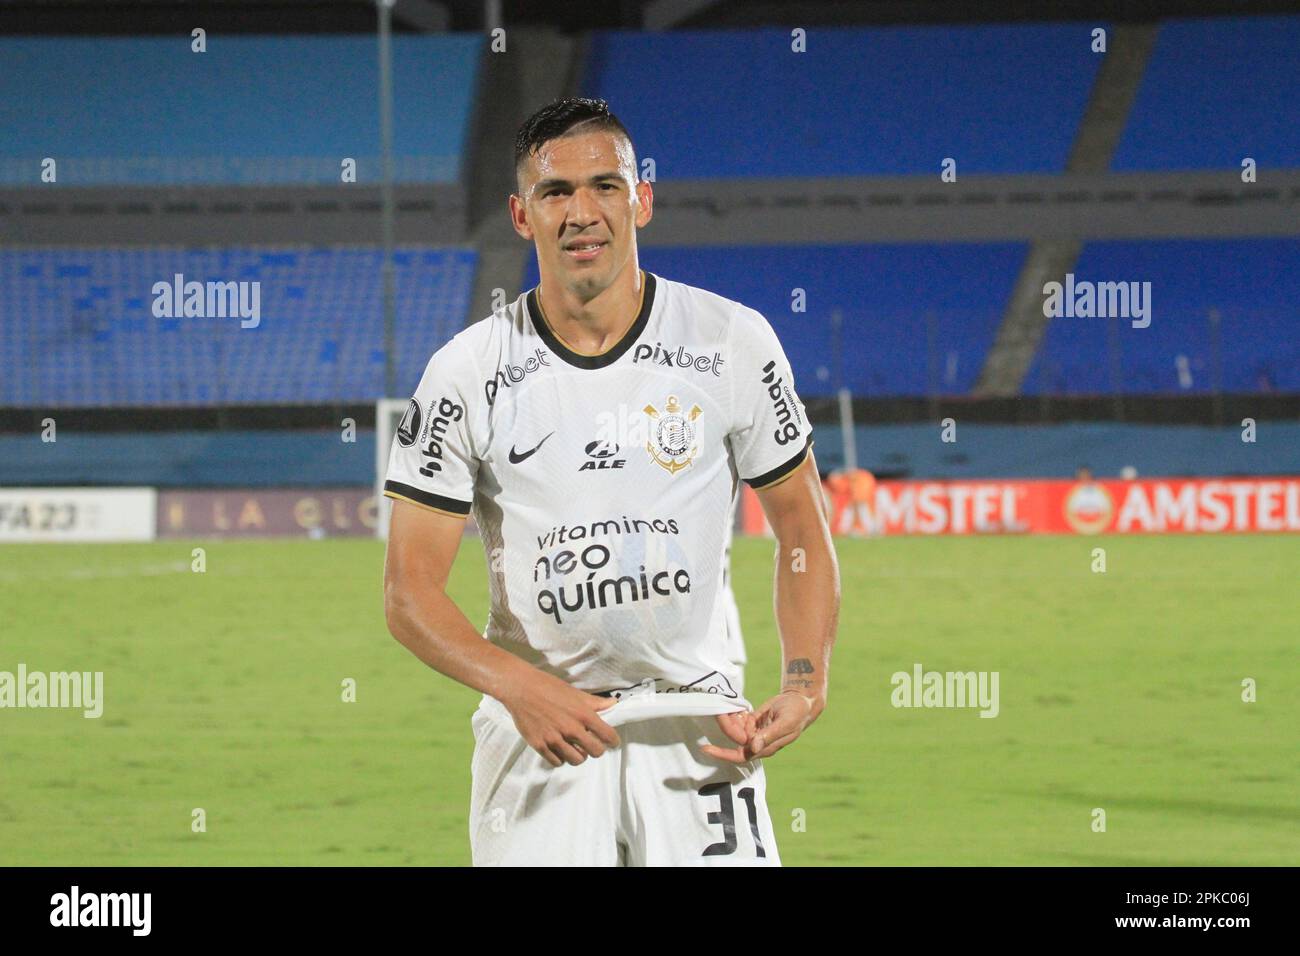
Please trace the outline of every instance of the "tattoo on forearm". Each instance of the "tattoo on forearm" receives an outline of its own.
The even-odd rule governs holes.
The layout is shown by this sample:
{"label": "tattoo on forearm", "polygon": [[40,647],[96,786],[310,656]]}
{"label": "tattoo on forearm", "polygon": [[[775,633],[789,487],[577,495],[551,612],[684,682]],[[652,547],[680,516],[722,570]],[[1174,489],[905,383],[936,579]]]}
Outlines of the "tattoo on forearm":
{"label": "tattoo on forearm", "polygon": [[783,689],[810,688],[816,686],[816,681],[810,676],[815,674],[815,669],[810,659],[806,658],[792,659],[787,666],[785,678],[783,682]]}

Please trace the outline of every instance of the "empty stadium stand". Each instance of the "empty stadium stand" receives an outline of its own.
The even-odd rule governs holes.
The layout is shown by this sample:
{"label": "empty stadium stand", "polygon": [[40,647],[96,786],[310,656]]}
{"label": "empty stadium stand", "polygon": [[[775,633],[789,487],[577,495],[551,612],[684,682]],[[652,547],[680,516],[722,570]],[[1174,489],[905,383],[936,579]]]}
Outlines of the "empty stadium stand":
{"label": "empty stadium stand", "polygon": [[[935,175],[945,157],[958,158],[958,170],[971,174],[1062,171],[1100,59],[1089,50],[1091,23],[1044,25],[842,29],[812,31],[806,53],[793,52],[791,31],[779,29],[596,33],[589,50],[585,89],[618,105],[619,116],[634,134],[640,155],[654,158],[659,177],[674,178]],[[845,69],[844,64],[857,62],[871,68]]]}
{"label": "empty stadium stand", "polygon": [[[741,301],[765,313],[783,339],[803,395],[814,400],[846,387],[859,399],[1300,392],[1300,351],[1294,334],[1300,260],[1300,125],[1292,121],[1300,73],[1300,16],[1114,24],[1110,61],[1092,50],[1093,23],[813,29],[800,53],[785,28],[595,32],[576,39],[515,33],[517,59],[490,56],[480,33],[396,37],[397,390],[412,389],[429,353],[504,292],[509,298],[538,281],[532,249],[508,228],[503,197],[514,118],[559,93],[605,96],[635,136],[640,159],[654,161],[657,218],[641,235],[642,267]],[[38,408],[370,403],[384,392],[378,207],[375,49],[373,36],[212,36],[206,53],[191,53],[189,38],[1,37],[0,178],[0,407]],[[1036,315],[1043,278],[1067,271],[1087,280],[1152,282],[1152,326]],[[243,330],[236,319],[155,317],[151,287],[179,273],[189,280],[260,282],[262,322]],[[1260,162],[1258,187],[1240,182],[1241,157]],[[358,159],[358,184],[339,184],[341,158]],[[40,183],[40,161],[58,159],[59,181]],[[939,180],[943,158],[957,159],[958,183]],[[807,312],[791,312],[793,290],[804,290]]]}
{"label": "empty stadium stand", "polygon": [[1240,172],[1243,158],[1254,158],[1262,170],[1300,167],[1300,123],[1296,122],[1295,96],[1300,87],[1300,16],[1170,20],[1161,24],[1130,118],[1111,166],[1116,171],[1220,169]]}
{"label": "empty stadium stand", "polygon": [[[1178,240],[1142,242],[1099,242],[1086,245],[1075,269],[1078,280],[1139,280],[1152,282],[1152,317],[1148,328],[1134,328],[1130,321],[1075,317],[1053,319],[1023,388],[1027,394],[1103,394],[1115,391],[1131,394],[1231,392],[1300,392],[1300,239],[1245,239],[1226,241]],[[1118,368],[1108,363],[1113,335]]]}
{"label": "empty stadium stand", "polygon": [[[0,250],[0,369],[0,405],[54,407],[369,402],[383,394],[382,291],[379,250],[340,247],[262,248]],[[475,262],[472,249],[399,248],[395,251],[398,383],[412,392],[431,353],[464,325]],[[153,287],[158,281],[172,283],[175,274],[194,282],[258,282],[261,321],[245,329],[238,317],[155,317]]]}
{"label": "empty stadium stand", "polygon": [[[374,36],[211,36],[205,53],[192,52],[190,37],[0,37],[0,184],[37,187],[44,157],[58,160],[58,186],[340,184],[343,158],[357,159],[357,182],[374,182],[380,178],[377,73]],[[475,96],[481,38],[473,35],[398,36],[394,43],[394,175],[397,182],[453,182],[460,179]]]}

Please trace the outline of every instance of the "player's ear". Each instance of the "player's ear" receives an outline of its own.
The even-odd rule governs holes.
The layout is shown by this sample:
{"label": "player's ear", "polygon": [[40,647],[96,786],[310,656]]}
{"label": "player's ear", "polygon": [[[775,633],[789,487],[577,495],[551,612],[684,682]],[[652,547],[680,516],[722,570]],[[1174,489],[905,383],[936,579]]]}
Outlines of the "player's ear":
{"label": "player's ear", "polygon": [[531,241],[534,237],[533,232],[527,218],[526,206],[522,198],[516,194],[511,194],[508,198],[508,205],[513,228],[520,236]]}
{"label": "player's ear", "polygon": [[638,228],[643,227],[649,223],[653,215],[653,192],[650,181],[638,180],[635,191],[638,203],[638,208],[635,222]]}

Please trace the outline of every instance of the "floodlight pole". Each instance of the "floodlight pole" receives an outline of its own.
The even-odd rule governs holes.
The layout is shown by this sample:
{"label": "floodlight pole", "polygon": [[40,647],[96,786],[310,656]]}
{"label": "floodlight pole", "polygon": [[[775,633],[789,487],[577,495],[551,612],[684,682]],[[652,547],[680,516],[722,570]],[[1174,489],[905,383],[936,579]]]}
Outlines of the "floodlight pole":
{"label": "floodlight pole", "polygon": [[1210,308],[1208,315],[1212,364],[1212,399],[1213,423],[1215,427],[1222,427],[1224,419],[1222,362],[1221,347],[1221,316],[1218,308]]}
{"label": "floodlight pole", "polygon": [[843,468],[850,471],[857,469],[857,461],[855,435],[855,424],[853,415],[851,391],[844,382],[843,363],[843,339],[842,335],[843,317],[840,309],[836,308],[831,313],[832,347],[835,355],[837,392],[843,451]]}
{"label": "floodlight pole", "polygon": [[392,78],[391,51],[391,12],[396,0],[376,0],[378,15],[379,66],[380,72],[379,85],[382,169],[381,192],[382,201],[383,285],[383,322],[384,390],[383,397],[390,398],[396,396],[395,343],[395,303],[393,257],[394,235],[394,213],[392,153]]}

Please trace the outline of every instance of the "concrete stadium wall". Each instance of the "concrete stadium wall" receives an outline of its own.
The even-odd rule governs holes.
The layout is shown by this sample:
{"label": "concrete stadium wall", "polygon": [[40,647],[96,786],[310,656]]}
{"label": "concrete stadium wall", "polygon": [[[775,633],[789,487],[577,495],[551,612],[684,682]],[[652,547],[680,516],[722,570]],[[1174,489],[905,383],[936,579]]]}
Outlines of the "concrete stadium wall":
{"label": "concrete stadium wall", "polygon": [[[939,424],[859,426],[855,432],[859,463],[882,477],[955,479],[976,478],[1070,478],[1084,465],[1098,478],[1115,477],[1124,466],[1134,466],[1140,476],[1187,477],[1300,474],[1300,422],[1261,421],[1253,443],[1242,442],[1242,428],[1100,424],[1020,425],[956,424],[956,442],[943,443]],[[357,430],[355,443],[343,443],[337,430],[320,431],[209,431],[108,434],[59,432],[57,443],[42,443],[39,436],[0,435],[0,486],[133,485],[165,488],[370,486],[374,480],[375,438],[372,430]],[[841,432],[835,425],[816,426],[814,453],[823,472],[842,465]]]}

